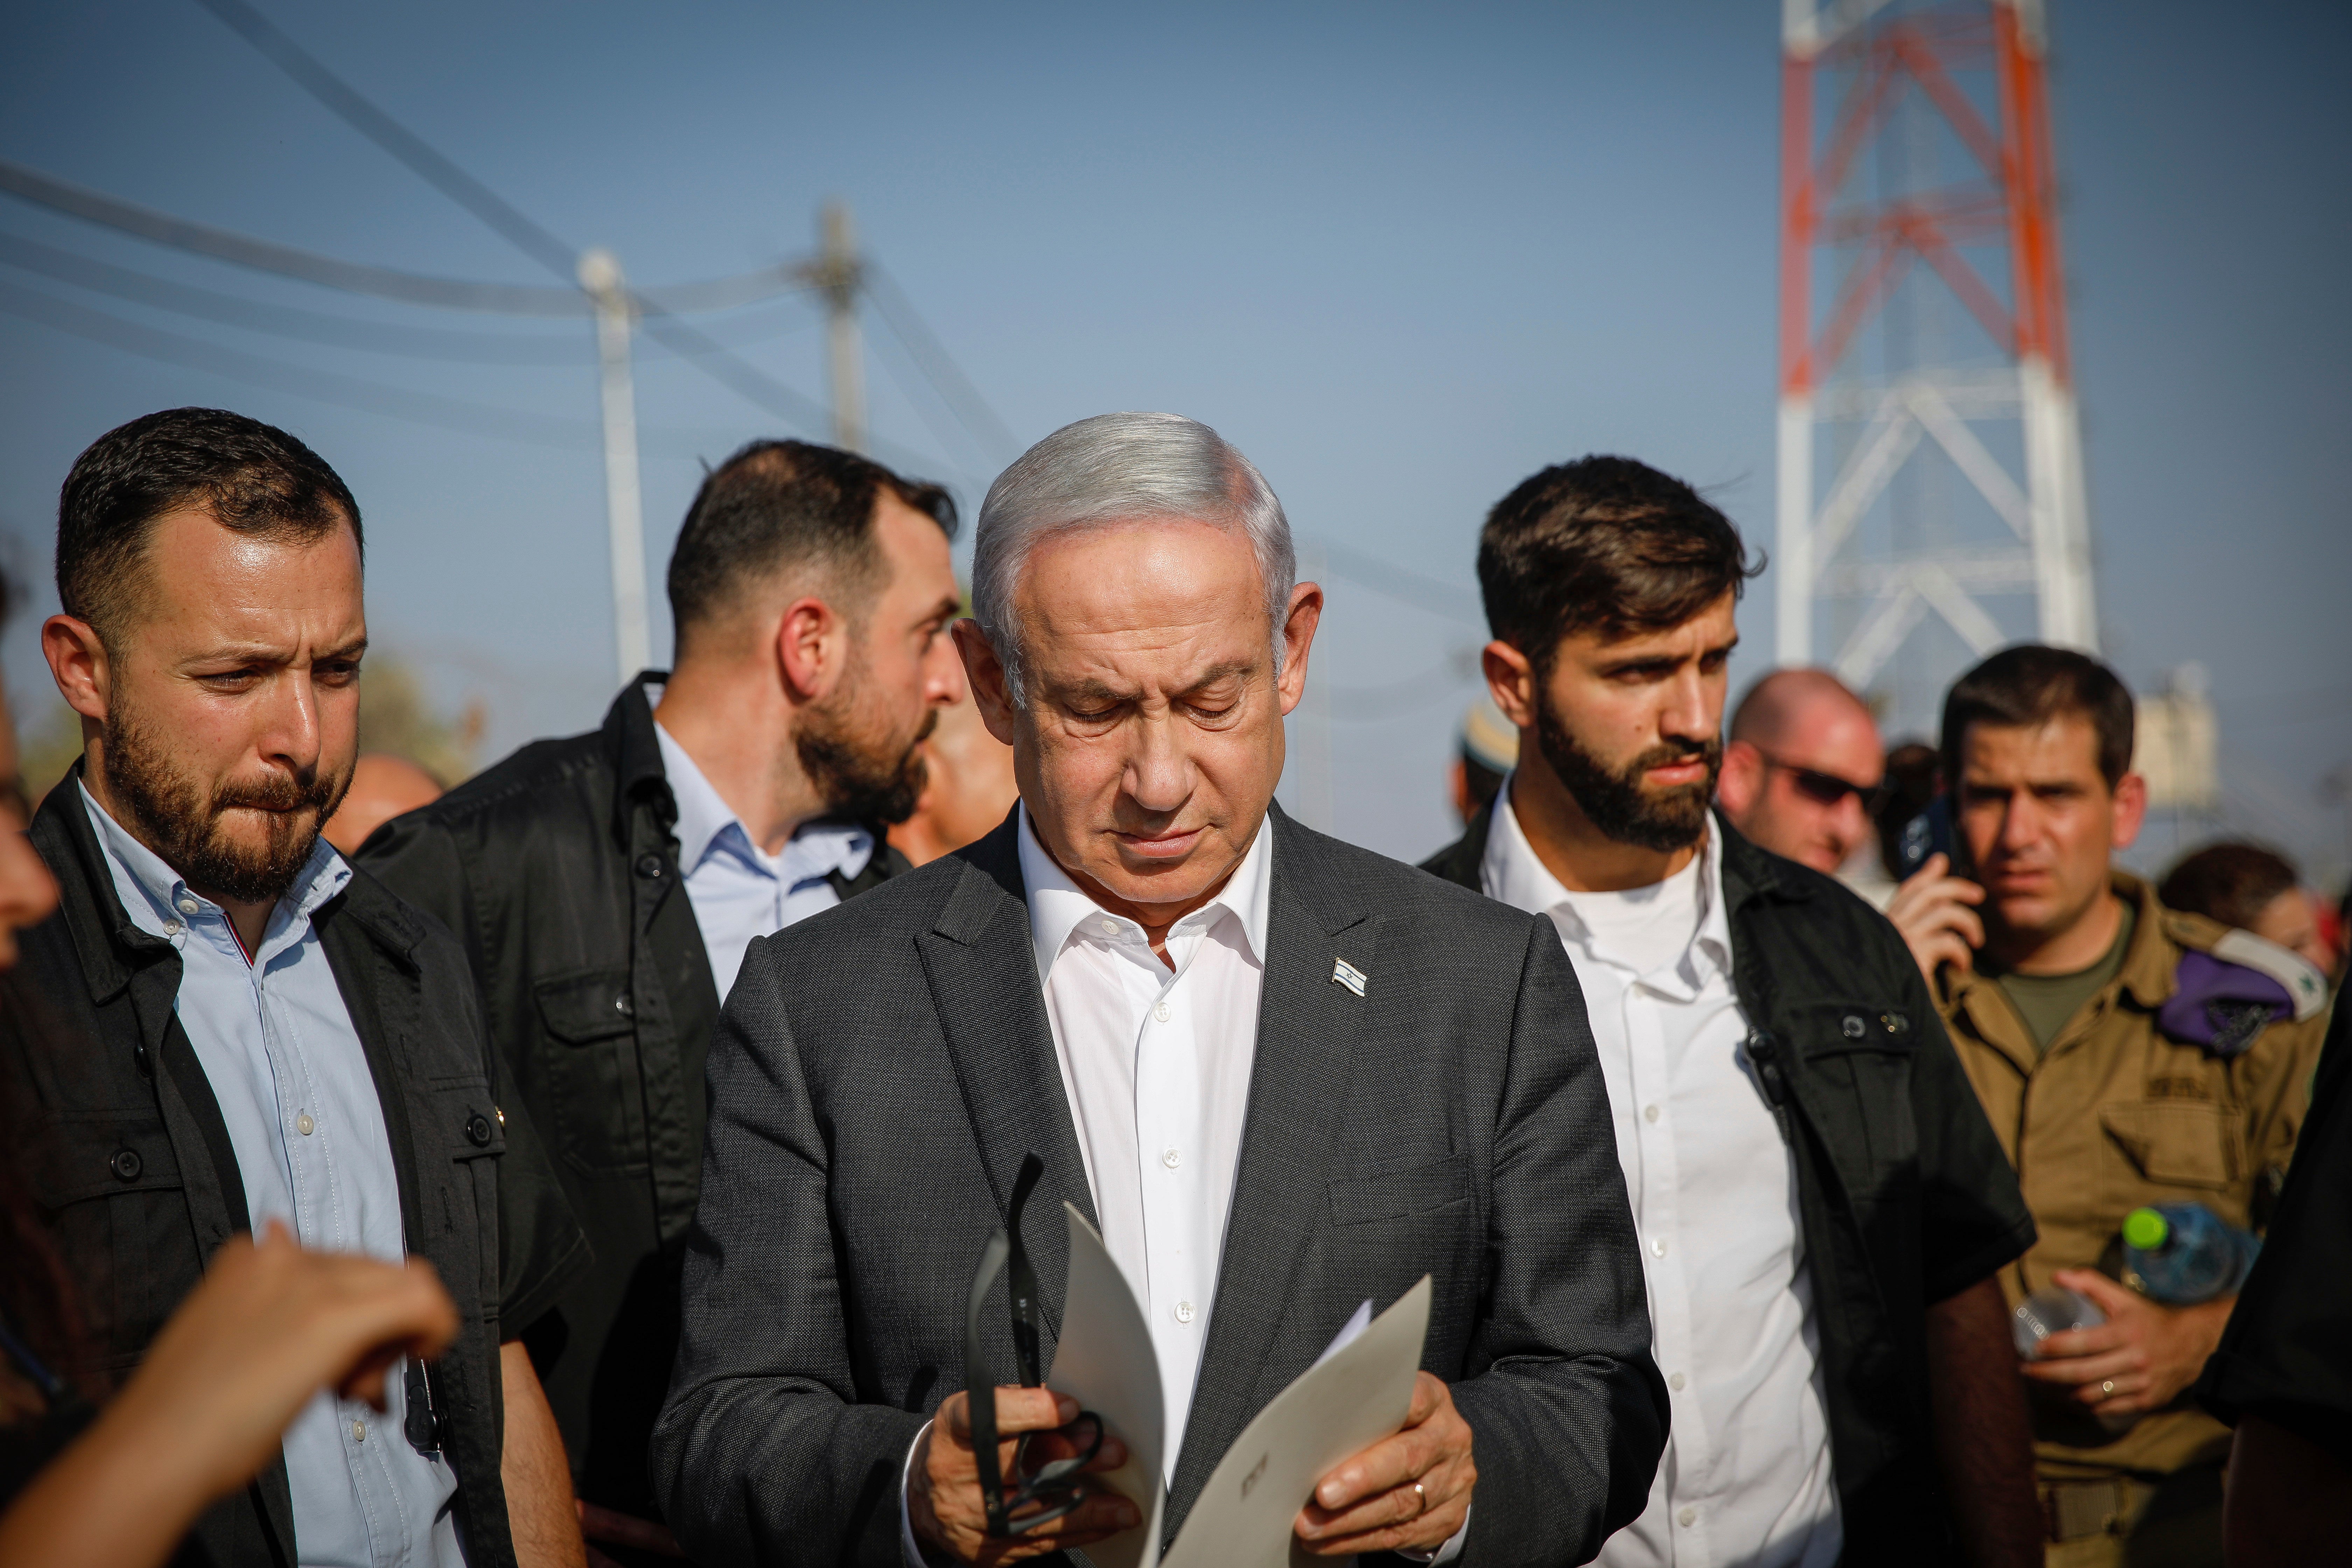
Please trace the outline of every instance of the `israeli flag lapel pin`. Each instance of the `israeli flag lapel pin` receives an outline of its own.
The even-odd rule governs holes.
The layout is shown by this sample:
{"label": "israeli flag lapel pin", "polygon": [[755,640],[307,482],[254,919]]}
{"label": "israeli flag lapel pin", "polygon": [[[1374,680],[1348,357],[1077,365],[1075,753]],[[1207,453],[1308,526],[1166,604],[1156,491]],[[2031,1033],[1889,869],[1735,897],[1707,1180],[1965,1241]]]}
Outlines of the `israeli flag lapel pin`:
{"label": "israeli flag lapel pin", "polygon": [[1331,978],[1334,983],[1342,985],[1360,998],[1365,996],[1367,974],[1343,958],[1335,958],[1335,964]]}

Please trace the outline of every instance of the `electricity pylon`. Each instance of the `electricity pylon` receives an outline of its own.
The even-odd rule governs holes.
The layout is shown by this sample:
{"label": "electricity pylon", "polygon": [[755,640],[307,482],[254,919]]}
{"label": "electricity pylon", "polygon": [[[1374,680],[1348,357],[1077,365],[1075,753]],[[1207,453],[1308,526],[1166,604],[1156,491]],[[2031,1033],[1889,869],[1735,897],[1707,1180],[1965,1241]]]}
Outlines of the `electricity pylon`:
{"label": "electricity pylon", "polygon": [[[2069,361],[2043,58],[2046,35],[2042,0],[1784,0],[1777,596],[1779,663],[1826,661],[1856,689],[1868,688],[1931,615],[1978,656],[2019,635],[2094,650],[2097,638],[2077,409]],[[1817,456],[1829,479],[1817,496]]]}

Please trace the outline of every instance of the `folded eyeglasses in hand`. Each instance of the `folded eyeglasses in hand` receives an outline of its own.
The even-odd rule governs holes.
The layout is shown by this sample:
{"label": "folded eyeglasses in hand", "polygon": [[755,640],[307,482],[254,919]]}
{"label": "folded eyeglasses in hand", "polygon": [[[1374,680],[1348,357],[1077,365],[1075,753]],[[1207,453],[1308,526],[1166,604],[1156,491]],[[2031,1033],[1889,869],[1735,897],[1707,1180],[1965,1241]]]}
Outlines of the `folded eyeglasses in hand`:
{"label": "folded eyeglasses in hand", "polygon": [[[1042,1387],[1036,1280],[1021,1238],[1024,1205],[1043,1173],[1043,1161],[1034,1151],[1025,1156],[1011,1194],[1006,1226],[995,1231],[983,1250],[969,1298],[966,1326],[966,1384],[972,1443],[989,1535],[1016,1537],[1073,1512],[1087,1497],[1082,1473],[1099,1453],[1105,1436],[1101,1417],[1087,1410],[1053,1433],[1026,1432],[1016,1439],[1010,1479],[1002,1471],[994,1405],[996,1379],[984,1346],[982,1321],[986,1299],[1000,1274],[1007,1278],[1012,1333],[1021,1386]],[[1059,1435],[1077,1452],[1029,1468],[1028,1453],[1033,1438]]]}

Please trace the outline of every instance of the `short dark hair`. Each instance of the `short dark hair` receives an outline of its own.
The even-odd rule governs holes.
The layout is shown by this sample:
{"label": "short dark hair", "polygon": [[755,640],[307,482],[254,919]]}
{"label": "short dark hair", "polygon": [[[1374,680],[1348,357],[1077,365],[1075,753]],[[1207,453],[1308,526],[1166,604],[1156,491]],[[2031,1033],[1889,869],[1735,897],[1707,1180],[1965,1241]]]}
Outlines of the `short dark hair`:
{"label": "short dark hair", "polygon": [[2200,849],[2180,861],[2165,878],[2158,889],[2158,899],[2166,907],[2202,915],[2230,926],[2251,930],[2270,902],[2301,885],[2295,868],[2282,856],[2262,846],[2243,841],[2223,841]]}
{"label": "short dark hair", "polygon": [[2136,705],[2122,680],[2105,663],[2078,650],[2023,643],[1993,654],[1960,678],[1946,695],[1939,737],[1946,781],[1958,787],[1966,730],[1971,723],[2010,728],[2039,726],[2063,715],[2077,715],[2090,721],[2096,736],[2098,770],[2111,790],[2128,772],[2133,756]]}
{"label": "short dark hair", "polygon": [[323,459],[287,432],[229,410],[184,406],[140,417],[106,433],[79,455],[60,489],[56,550],[57,586],[64,613],[88,622],[110,647],[142,586],[141,565],[156,521],[182,506],[198,505],[226,529],[266,539],[309,542],[347,525],[364,556],[360,509],[348,487]]}
{"label": "short dark hair", "polygon": [[1610,637],[1667,629],[1696,616],[1728,593],[1736,598],[1759,571],[1728,518],[1687,484],[1629,458],[1595,456],[1546,468],[1522,483],[1492,510],[1482,531],[1476,566],[1491,635],[1518,648],[1541,670],[1548,668],[1559,641],[1569,636],[1595,628]]}
{"label": "short dark hair", "polygon": [[751,582],[793,566],[809,566],[835,576],[836,591],[856,601],[856,610],[877,586],[883,561],[873,531],[877,500],[885,489],[909,507],[930,517],[951,540],[959,523],[955,501],[941,486],[907,479],[857,454],[794,440],[761,439],[748,443],[706,477],[687,513],[669,563],[666,584],[681,650],[691,632],[733,606]]}

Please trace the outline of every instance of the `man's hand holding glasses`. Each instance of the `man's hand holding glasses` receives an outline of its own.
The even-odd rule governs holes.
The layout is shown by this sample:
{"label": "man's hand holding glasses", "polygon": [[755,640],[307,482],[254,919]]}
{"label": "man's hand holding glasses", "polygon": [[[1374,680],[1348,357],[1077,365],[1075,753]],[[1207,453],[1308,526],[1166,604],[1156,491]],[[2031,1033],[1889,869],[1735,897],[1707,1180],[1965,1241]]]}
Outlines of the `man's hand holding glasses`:
{"label": "man's hand holding glasses", "polygon": [[[1024,1160],[1008,1203],[1006,1222],[983,1249],[967,1303],[966,1390],[993,1386],[993,1399],[978,1409],[962,1391],[946,1399],[919,1441],[908,1478],[908,1524],[923,1546],[965,1563],[1004,1563],[1097,1542],[1142,1522],[1136,1504],[1118,1493],[1086,1483],[1086,1476],[1117,1469],[1127,1461],[1125,1446],[1107,1434],[1100,1417],[1043,1385],[1038,1286],[1022,1239],[1023,1215],[1045,1167],[1034,1151]],[[997,1384],[992,1372],[985,1322],[990,1294],[999,1278],[1004,1280],[1019,1384]]]}
{"label": "man's hand holding glasses", "polygon": [[[915,1534],[928,1550],[962,1562],[1004,1563],[1092,1543],[1139,1524],[1141,1514],[1132,1500],[1102,1488],[1088,1488],[1072,1510],[1019,1533],[1003,1536],[990,1534],[967,1394],[960,1392],[945,1399],[914,1456],[908,1484],[908,1516]],[[994,1389],[997,1468],[1009,1485],[1017,1479],[1015,1447],[1025,1435],[1029,1439],[1019,1462],[1028,1471],[1080,1459],[1094,1439],[1075,1400],[1045,1388],[1007,1385]],[[1105,1436],[1092,1459],[1072,1475],[1112,1471],[1126,1462],[1127,1451],[1117,1438]]]}

